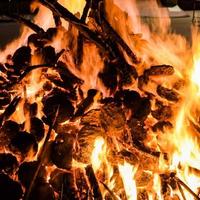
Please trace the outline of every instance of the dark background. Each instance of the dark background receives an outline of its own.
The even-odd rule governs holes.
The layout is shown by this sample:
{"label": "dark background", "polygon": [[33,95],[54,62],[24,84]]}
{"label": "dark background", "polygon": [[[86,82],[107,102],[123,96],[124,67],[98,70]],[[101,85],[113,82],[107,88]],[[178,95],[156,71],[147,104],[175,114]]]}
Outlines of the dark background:
{"label": "dark background", "polygon": [[[15,38],[19,35],[20,31],[20,25],[13,21],[9,19],[4,17],[5,12],[6,13],[14,13],[24,15],[34,15],[34,13],[31,13],[30,6],[30,2],[34,0],[0,0],[0,48],[2,49],[7,43]],[[190,29],[192,22],[193,8],[193,4],[194,0],[156,0],[160,2],[160,6],[169,7],[171,7],[177,4],[179,5],[179,7],[185,10],[185,14],[180,16],[172,15],[171,20],[172,18],[172,27],[173,31],[183,35],[190,39]],[[200,0],[199,1],[196,5],[196,9],[200,8]]]}

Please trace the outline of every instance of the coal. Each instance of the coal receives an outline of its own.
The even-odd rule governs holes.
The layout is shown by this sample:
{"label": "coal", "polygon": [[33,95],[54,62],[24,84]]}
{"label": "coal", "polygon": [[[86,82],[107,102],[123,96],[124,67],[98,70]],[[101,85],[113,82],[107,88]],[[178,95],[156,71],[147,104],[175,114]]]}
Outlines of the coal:
{"label": "coal", "polygon": [[0,173],[0,190],[1,200],[20,200],[22,196],[22,194],[23,192],[21,187],[19,183],[9,178],[10,177],[2,173]]}
{"label": "coal", "polygon": [[44,37],[50,41],[57,35],[58,29],[56,28],[48,28],[46,32]]}
{"label": "coal", "polygon": [[67,94],[61,91],[53,91],[45,97],[42,101],[44,106],[43,109],[44,114],[51,120],[53,120],[58,107],[59,105],[59,110],[58,115],[56,119],[57,123],[61,123],[67,120],[72,116],[74,112],[74,108],[72,104],[68,98]]}
{"label": "coal", "polygon": [[149,99],[150,98],[144,97],[143,97],[140,102],[140,104],[133,114],[133,118],[135,118],[139,120],[145,120],[150,113],[151,111],[151,103]]}
{"label": "coal", "polygon": [[38,145],[34,136],[34,135],[31,134],[24,131],[22,132],[20,131],[11,141],[11,142],[9,146],[11,150],[12,151],[18,153],[19,153],[23,156],[25,156],[29,154],[30,153],[32,153],[32,155],[37,153]]}
{"label": "coal", "polygon": [[144,122],[136,119],[135,118],[131,118],[128,122],[128,126],[130,129],[133,142],[134,141],[139,141],[141,142],[146,138],[147,134],[147,130],[144,128],[145,126]]}
{"label": "coal", "polygon": [[133,83],[133,80],[138,78],[138,74],[134,66],[129,65],[128,63],[123,63],[120,69],[119,77],[120,75],[119,81],[119,85],[120,87],[129,85]]}
{"label": "coal", "polygon": [[152,116],[156,119],[159,120],[167,120],[171,118],[173,113],[171,107],[169,106],[165,106],[163,105],[161,106],[157,109],[153,111],[151,111]]}
{"label": "coal", "polygon": [[113,103],[119,106],[122,106],[122,103],[120,99],[119,100],[117,96],[116,98],[110,97],[104,97],[106,98],[102,98],[100,101],[101,104],[112,104]]}
{"label": "coal", "polygon": [[12,174],[16,169],[18,166],[18,162],[15,156],[9,153],[1,153],[0,156],[0,171],[3,172],[10,174]]}
{"label": "coal", "polygon": [[73,118],[76,119],[78,117],[82,116],[92,105],[94,101],[95,96],[97,95],[98,91],[94,89],[90,89],[89,91],[88,89],[87,96],[87,97],[80,102],[77,106],[77,110],[74,115]]}
{"label": "coal", "polygon": [[35,136],[35,137],[38,142],[42,140],[44,136],[45,131],[43,122],[38,118],[37,117],[33,117],[32,119],[31,117],[30,124],[31,122],[30,132],[31,134]]}
{"label": "coal", "polygon": [[148,75],[150,76],[154,75],[152,76],[156,76],[159,75],[157,76],[166,75],[173,75],[174,73],[174,68],[172,66],[168,65],[154,65],[156,66],[151,66],[150,69],[147,70]]}
{"label": "coal", "polygon": [[120,99],[120,100],[126,108],[132,109],[133,110],[137,110],[138,106],[139,107],[141,99],[140,94],[138,92],[131,90],[120,90],[115,93],[115,97],[116,99]]}
{"label": "coal", "polygon": [[100,115],[100,111],[101,113],[100,109],[93,109],[87,112],[87,113],[82,116],[81,120],[80,124],[81,122],[81,125],[89,125],[96,126],[98,126],[96,127],[101,126]]}
{"label": "coal", "polygon": [[30,47],[23,46],[21,47],[14,52],[16,53],[14,53],[12,58],[14,66],[15,66],[15,70],[18,70],[16,71],[23,69],[24,67],[29,65],[30,64],[31,56],[31,51]]}
{"label": "coal", "polygon": [[157,122],[157,123],[153,125],[152,129],[154,132],[161,131],[163,132],[167,129],[172,129],[173,127],[173,125],[168,121],[161,121]]}
{"label": "coal", "polygon": [[55,200],[55,197],[53,189],[51,185],[43,180],[39,180],[38,182],[37,180],[33,187],[31,191],[28,199],[31,200]]}
{"label": "coal", "polygon": [[143,90],[143,86],[147,85],[149,81],[149,76],[147,75],[141,75],[140,77],[139,75],[138,82],[138,88],[141,90]]}
{"label": "coal", "polygon": [[35,101],[35,103],[30,104],[30,115],[31,117],[35,117],[37,115],[38,109],[38,105]]}
{"label": "coal", "polygon": [[46,42],[44,39],[43,40],[39,34],[34,34],[36,33],[32,34],[28,37],[28,45],[32,45],[32,43],[35,47],[39,47],[39,48],[43,47]]}
{"label": "coal", "polygon": [[10,93],[5,90],[4,90],[0,92],[0,109],[1,109],[5,106],[9,104],[11,101],[11,97]]}
{"label": "coal", "polygon": [[117,77],[117,71],[115,65],[111,62],[106,61],[105,63],[104,68],[102,72],[99,72],[98,76],[103,83],[106,87],[107,88],[109,89],[111,93],[114,93],[115,89],[116,90],[118,82]]}
{"label": "coal", "polygon": [[58,134],[55,140],[52,144],[51,159],[54,164],[58,167],[60,168],[67,169],[71,168],[72,164],[73,148],[74,142],[74,138],[72,135],[65,133],[63,134]]}
{"label": "coal", "polygon": [[43,61],[45,64],[49,64],[51,65],[55,63],[56,63],[57,59],[56,52],[55,54],[55,49],[53,47],[49,46],[45,46],[44,49],[43,47],[41,52]]}
{"label": "coal", "polygon": [[46,81],[43,86],[43,89],[46,91],[51,91],[52,89],[52,83],[50,81]]}
{"label": "coal", "polygon": [[101,107],[101,112],[100,116],[101,122],[101,126],[106,130],[104,131],[108,131],[112,129],[119,129],[117,130],[123,129],[126,121],[125,116],[125,114],[122,108],[117,106],[118,105],[111,103],[113,104],[107,104]]}
{"label": "coal", "polygon": [[7,136],[9,140],[13,139],[19,131],[22,125],[21,125],[14,121],[10,120],[7,121],[6,120],[1,129],[1,133]]}
{"label": "coal", "polygon": [[[27,188],[29,187],[32,181],[36,171],[38,167],[39,162],[38,161],[35,161],[31,162],[23,162],[20,166],[19,168],[18,175],[19,180],[24,187]],[[45,180],[46,173],[45,168],[42,164],[42,166],[40,168],[36,181],[41,180]]]}
{"label": "coal", "polygon": [[173,89],[169,89],[164,87],[160,85],[157,87],[157,92],[159,96],[163,98],[173,102],[177,102],[179,100],[177,92],[176,93]]}
{"label": "coal", "polygon": [[69,200],[72,199],[79,199],[77,187],[75,181],[75,179],[73,171],[65,172],[62,171],[58,169],[55,169],[51,174],[50,180],[49,181],[55,191],[61,196],[61,192],[62,193],[63,199]]}

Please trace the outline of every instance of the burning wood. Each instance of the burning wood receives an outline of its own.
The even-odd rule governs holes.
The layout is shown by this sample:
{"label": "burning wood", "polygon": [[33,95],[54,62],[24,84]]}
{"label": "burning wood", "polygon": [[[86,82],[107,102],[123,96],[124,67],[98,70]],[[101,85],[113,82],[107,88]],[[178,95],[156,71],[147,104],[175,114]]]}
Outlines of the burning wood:
{"label": "burning wood", "polygon": [[[0,65],[0,167],[0,195],[6,195],[7,199],[17,200],[22,199],[26,200],[81,199],[89,200],[96,199],[159,200],[186,199],[199,199],[197,193],[200,187],[199,164],[199,110],[198,105],[200,84],[197,77],[188,69],[181,73],[180,59],[168,52],[170,58],[161,59],[156,44],[160,42],[166,52],[165,44],[160,40],[154,43],[149,37],[149,43],[145,42],[128,27],[129,16],[121,10],[110,0],[86,0],[82,15],[75,15],[63,4],[55,0],[37,0],[40,9],[46,9],[48,18],[56,25],[52,28],[43,28],[38,25],[36,18],[33,22],[15,14],[5,14],[9,17],[27,26],[35,32],[27,37],[27,43],[17,49],[10,55],[4,55],[4,59]],[[121,18],[110,20],[109,5],[117,12]],[[120,26],[115,24],[115,20],[120,24],[125,17],[124,30],[128,30],[124,36]],[[184,93],[189,91],[191,95],[187,97]],[[186,63],[191,63],[191,57]],[[64,25],[63,18],[68,25]]]}

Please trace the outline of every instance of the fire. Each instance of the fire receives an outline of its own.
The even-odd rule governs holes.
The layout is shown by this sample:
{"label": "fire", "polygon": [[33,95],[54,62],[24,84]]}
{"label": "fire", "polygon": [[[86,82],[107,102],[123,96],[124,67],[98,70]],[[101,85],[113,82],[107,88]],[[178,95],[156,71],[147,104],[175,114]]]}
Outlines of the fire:
{"label": "fire", "polygon": [[133,166],[126,162],[125,161],[123,165],[118,164],[119,168],[120,174],[121,176],[123,181],[124,187],[126,194],[127,199],[130,200],[137,200],[137,192],[136,183],[134,179],[135,171],[136,173],[136,168],[133,167]]}
{"label": "fire", "polygon": [[105,146],[105,142],[103,138],[101,137],[97,138],[96,137],[94,145],[94,149],[91,156],[91,161],[93,168],[95,172],[99,169],[101,165],[103,160],[103,156],[104,156],[106,152],[102,149],[105,149],[104,144]]}
{"label": "fire", "polygon": [[[20,166],[25,161],[39,161],[36,174],[44,164],[47,175],[44,179],[46,184],[52,184],[56,189],[57,195],[72,195],[69,199],[81,199],[85,195],[92,199],[164,200],[169,199],[197,199],[200,187],[200,111],[199,107],[200,93],[200,35],[197,30],[193,29],[193,43],[191,47],[185,38],[170,31],[170,22],[168,9],[160,8],[154,0],[149,1],[149,11],[156,19],[151,21],[151,28],[139,18],[141,6],[136,0],[109,0],[105,1],[105,16],[101,16],[101,4],[97,5],[95,12],[90,7],[85,20],[80,19],[85,6],[89,1],[82,0],[70,1],[61,0],[53,2],[51,6],[58,6],[52,11],[38,2],[33,4],[33,8],[39,7],[39,12],[34,19],[35,23],[45,31],[41,34],[36,34],[40,39],[27,45],[27,40],[32,31],[23,28],[22,38],[15,41],[0,53],[0,62],[7,62],[5,66],[9,73],[1,72],[3,80],[9,79],[14,70],[8,68],[15,67],[13,58],[6,57],[8,53],[12,55],[18,46],[25,45],[31,50],[29,63],[16,73],[22,76],[29,66],[34,66],[46,64],[44,68],[33,70],[15,84],[9,92],[11,102],[17,94],[21,97],[15,109],[2,105],[1,125],[2,131],[6,132],[5,137],[11,145],[6,143],[5,152],[15,151]],[[31,119],[36,119],[39,124],[40,130],[33,130]],[[21,142],[17,140],[21,134],[28,147],[20,146]],[[4,127],[8,120],[15,122],[9,127]],[[130,51],[139,58],[135,60],[129,55]],[[55,27],[57,17],[62,23]],[[45,132],[39,139],[41,128]],[[13,127],[17,129],[17,134],[12,132]],[[64,189],[66,183],[71,186]],[[38,107],[34,110],[34,102]],[[26,138],[32,137],[27,143]],[[23,150],[28,154],[23,156]],[[42,158],[43,153],[48,158]],[[78,46],[80,41],[83,46]],[[41,53],[46,48],[47,52]],[[31,105],[33,110],[28,110]],[[54,61],[50,62],[52,56]]]}

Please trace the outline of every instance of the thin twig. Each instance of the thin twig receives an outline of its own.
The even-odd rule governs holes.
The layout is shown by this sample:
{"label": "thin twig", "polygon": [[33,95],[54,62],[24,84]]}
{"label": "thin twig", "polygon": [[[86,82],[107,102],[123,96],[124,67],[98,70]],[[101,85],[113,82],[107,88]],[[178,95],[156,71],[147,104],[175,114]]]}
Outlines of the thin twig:
{"label": "thin twig", "polygon": [[200,198],[197,196],[199,195],[197,195],[192,191],[188,185],[187,185],[181,180],[177,177],[175,177],[175,180],[187,190],[196,200],[200,200]]}
{"label": "thin twig", "polygon": [[4,85],[4,86],[6,89],[14,87],[15,85],[20,83],[31,71],[42,68],[56,68],[56,65],[42,64],[38,65],[35,65],[27,67],[25,70],[16,81],[10,82]]}
{"label": "thin twig", "polygon": [[101,50],[109,52],[112,55],[110,56],[114,56],[110,47],[110,46],[105,43],[99,34],[99,33],[93,31],[88,28],[86,24],[76,17],[69,11],[64,7],[62,5],[55,1],[41,0],[39,0],[39,2],[50,9],[51,11],[56,13],[61,17],[68,21],[72,24],[87,38],[91,41],[95,43]]}
{"label": "thin twig", "polygon": [[94,199],[99,200],[103,200],[103,199],[100,188],[99,189],[99,185],[95,175],[94,171],[92,167],[92,165],[88,165],[85,169],[86,170],[86,174],[90,183],[91,188],[93,192],[93,195]]}
{"label": "thin twig", "polygon": [[30,195],[38,175],[40,169],[42,165],[46,155],[47,147],[48,142],[51,136],[52,131],[56,121],[58,115],[59,109],[59,105],[56,110],[54,118],[52,122],[49,126],[48,133],[47,131],[46,137],[40,152],[41,152],[38,156],[38,163],[39,161],[37,168],[33,177],[31,183],[24,196],[24,200],[29,200],[29,197]]}
{"label": "thin twig", "polygon": [[[79,32],[77,40],[77,54],[76,63],[78,68],[79,68],[83,60],[83,49],[84,37],[81,32]],[[83,13],[80,20],[81,20],[82,23],[85,23],[89,10],[91,7],[91,0],[86,0],[86,4],[84,8]]]}
{"label": "thin twig", "polygon": [[113,28],[109,23],[106,18],[106,15],[104,6],[104,2],[102,1],[100,2],[99,3],[99,13],[98,11],[99,16],[98,17],[101,24],[101,26],[103,29],[103,30],[107,32],[111,38],[117,42],[124,50],[127,54],[132,60],[134,63],[138,63],[138,60],[136,56],[132,51],[128,45],[126,43]]}
{"label": "thin twig", "polygon": [[41,35],[45,33],[45,32],[42,28],[35,24],[31,21],[21,16],[14,14],[12,14],[8,13],[10,14],[5,14],[3,15],[9,18],[21,23],[25,25],[31,29],[35,32]]}
{"label": "thin twig", "polygon": [[7,106],[4,112],[1,116],[0,121],[0,128],[1,128],[5,120],[6,121],[15,111],[17,106],[21,99],[21,97],[19,96],[15,96],[17,97],[14,97],[10,104]]}
{"label": "thin twig", "polygon": [[100,181],[100,182],[109,193],[111,196],[113,200],[119,200],[119,199],[109,187],[104,183]]}
{"label": "thin twig", "polygon": [[180,192],[183,199],[183,200],[187,200],[185,196],[184,192],[179,182],[177,180],[177,184]]}

